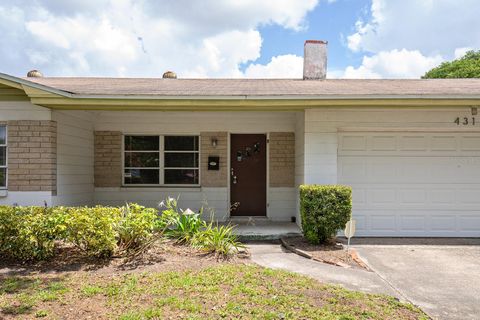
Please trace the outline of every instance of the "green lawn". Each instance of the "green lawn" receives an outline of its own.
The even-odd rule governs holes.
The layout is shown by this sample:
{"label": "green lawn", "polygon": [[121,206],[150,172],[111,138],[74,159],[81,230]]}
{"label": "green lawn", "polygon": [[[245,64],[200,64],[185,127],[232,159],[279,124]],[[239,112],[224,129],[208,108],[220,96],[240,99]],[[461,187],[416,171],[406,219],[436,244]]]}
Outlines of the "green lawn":
{"label": "green lawn", "polygon": [[287,272],[268,269],[252,265],[234,264],[224,264],[196,271],[188,271],[107,275],[84,272],[65,274],[61,277],[42,274],[34,276],[16,277],[0,277],[0,318],[11,318],[80,319],[89,317],[93,319],[121,319],[125,320],[142,319],[345,319],[429,319],[424,313],[412,305],[401,303],[390,297],[359,293],[328,285],[323,285],[312,279]]}

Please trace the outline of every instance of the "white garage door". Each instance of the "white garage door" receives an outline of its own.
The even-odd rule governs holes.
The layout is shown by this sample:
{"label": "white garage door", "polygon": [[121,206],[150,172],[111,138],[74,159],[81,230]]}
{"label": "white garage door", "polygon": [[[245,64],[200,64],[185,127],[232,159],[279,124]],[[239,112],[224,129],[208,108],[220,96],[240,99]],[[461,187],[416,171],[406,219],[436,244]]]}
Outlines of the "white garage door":
{"label": "white garage door", "polygon": [[338,183],[353,186],[353,214],[357,222],[357,234],[365,236],[436,236],[459,237],[480,237],[480,133],[410,133],[388,132],[344,132],[339,134],[338,161]]}

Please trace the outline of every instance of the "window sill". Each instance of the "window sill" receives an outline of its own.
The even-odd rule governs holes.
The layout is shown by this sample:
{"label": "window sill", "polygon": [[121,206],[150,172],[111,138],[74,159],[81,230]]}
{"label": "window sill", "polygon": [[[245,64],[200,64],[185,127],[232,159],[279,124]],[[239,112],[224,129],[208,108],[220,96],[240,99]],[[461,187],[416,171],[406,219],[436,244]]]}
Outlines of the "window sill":
{"label": "window sill", "polygon": [[125,185],[120,187],[121,192],[122,191],[157,191],[161,192],[176,191],[188,191],[197,192],[201,191],[202,186],[135,186]]}

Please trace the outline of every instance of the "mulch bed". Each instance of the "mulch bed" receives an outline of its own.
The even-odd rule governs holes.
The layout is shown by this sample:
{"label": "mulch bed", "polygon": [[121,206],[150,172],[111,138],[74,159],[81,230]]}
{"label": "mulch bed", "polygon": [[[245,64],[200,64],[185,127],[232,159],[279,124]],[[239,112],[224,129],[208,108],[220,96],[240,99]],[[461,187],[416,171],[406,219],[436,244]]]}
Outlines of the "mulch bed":
{"label": "mulch bed", "polygon": [[351,248],[347,251],[346,246],[335,241],[330,242],[330,243],[315,245],[308,243],[304,237],[291,237],[287,238],[283,238],[282,242],[285,247],[293,252],[310,259],[329,264],[349,268],[357,268],[369,270],[365,263],[359,258],[355,250]]}

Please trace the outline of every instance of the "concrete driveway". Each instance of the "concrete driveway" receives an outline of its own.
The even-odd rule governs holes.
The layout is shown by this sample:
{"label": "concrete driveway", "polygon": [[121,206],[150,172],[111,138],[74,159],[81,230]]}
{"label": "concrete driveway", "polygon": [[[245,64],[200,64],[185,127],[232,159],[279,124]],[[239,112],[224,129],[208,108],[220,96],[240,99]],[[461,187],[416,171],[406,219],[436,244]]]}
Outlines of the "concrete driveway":
{"label": "concrete driveway", "polygon": [[352,245],[375,272],[397,290],[400,295],[420,307],[432,317],[438,319],[480,319],[480,239],[355,239]]}

